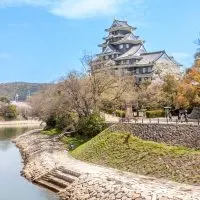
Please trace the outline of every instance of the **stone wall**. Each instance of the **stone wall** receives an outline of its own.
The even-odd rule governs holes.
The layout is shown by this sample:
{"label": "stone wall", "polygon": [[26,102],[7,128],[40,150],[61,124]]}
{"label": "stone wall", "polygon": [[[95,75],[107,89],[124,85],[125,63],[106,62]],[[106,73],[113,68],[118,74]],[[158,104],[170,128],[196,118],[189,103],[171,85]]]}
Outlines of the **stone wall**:
{"label": "stone wall", "polygon": [[164,143],[171,145],[179,146],[183,146],[191,148],[200,149],[200,126],[189,125],[183,124],[178,125],[168,124],[118,124],[111,126],[109,129],[116,132],[129,132],[136,136],[141,138],[142,139],[147,140]]}
{"label": "stone wall", "polygon": [[194,194],[189,188],[187,193],[183,191],[174,190],[172,189],[169,193],[167,182],[164,187],[161,186],[156,188],[154,192],[150,190],[148,184],[142,186],[144,187],[137,188],[138,183],[127,182],[118,180],[116,178],[112,178],[101,176],[102,177],[89,174],[83,174],[78,180],[73,183],[67,188],[63,191],[59,193],[62,200],[185,200],[191,200],[195,199],[199,200],[200,199],[199,195]]}

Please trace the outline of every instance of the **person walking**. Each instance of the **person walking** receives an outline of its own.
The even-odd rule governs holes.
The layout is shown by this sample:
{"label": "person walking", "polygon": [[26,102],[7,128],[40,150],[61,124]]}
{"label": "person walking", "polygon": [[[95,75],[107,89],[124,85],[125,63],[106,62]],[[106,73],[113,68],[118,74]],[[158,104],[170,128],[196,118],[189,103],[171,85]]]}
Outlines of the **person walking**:
{"label": "person walking", "polygon": [[171,123],[172,121],[172,114],[171,109],[168,114],[169,120]]}
{"label": "person walking", "polygon": [[185,123],[186,122],[188,122],[188,114],[186,109],[184,112]]}
{"label": "person walking", "polygon": [[179,109],[178,118],[178,122],[182,121],[181,120],[181,113]]}

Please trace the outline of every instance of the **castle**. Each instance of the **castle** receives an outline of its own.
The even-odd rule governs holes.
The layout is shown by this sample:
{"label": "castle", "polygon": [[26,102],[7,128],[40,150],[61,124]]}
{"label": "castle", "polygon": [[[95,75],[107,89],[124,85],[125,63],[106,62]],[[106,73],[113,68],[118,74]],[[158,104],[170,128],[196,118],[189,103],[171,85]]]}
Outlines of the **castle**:
{"label": "castle", "polygon": [[131,26],[125,21],[114,20],[110,28],[109,28],[104,31],[108,32],[108,36],[103,38],[104,42],[98,46],[102,48],[102,53],[96,55],[96,58],[92,62],[92,71],[110,70],[110,72],[114,74],[127,75],[133,75],[138,83],[145,80],[152,80],[156,75],[160,76],[164,75],[168,73],[176,75],[180,75],[180,64],[172,57],[168,56],[165,51],[147,52],[144,45],[145,42],[138,36],[135,35],[134,32],[136,28]]}

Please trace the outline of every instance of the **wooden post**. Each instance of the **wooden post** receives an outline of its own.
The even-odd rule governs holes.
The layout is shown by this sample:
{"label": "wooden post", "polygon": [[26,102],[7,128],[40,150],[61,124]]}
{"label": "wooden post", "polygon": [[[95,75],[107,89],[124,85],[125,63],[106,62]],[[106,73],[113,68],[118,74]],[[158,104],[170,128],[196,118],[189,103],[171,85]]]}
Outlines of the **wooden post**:
{"label": "wooden post", "polygon": [[158,125],[160,122],[158,117],[158,119]]}

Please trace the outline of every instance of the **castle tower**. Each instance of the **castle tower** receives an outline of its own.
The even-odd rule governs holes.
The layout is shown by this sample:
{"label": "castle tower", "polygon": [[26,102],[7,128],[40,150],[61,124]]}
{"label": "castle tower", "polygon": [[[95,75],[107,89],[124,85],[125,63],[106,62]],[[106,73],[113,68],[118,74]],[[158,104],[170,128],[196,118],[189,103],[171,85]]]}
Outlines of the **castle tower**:
{"label": "castle tower", "polygon": [[[110,28],[104,30],[109,34],[103,38],[104,42],[97,46],[101,47],[101,53],[97,54],[97,57],[93,60],[92,65],[92,70],[103,70],[108,69],[115,73],[122,75],[134,75],[134,76],[138,82],[145,80],[151,80],[153,76],[155,69],[155,63],[164,63],[165,65],[169,65],[173,67],[178,73],[180,64],[174,60],[174,58],[167,55],[165,51],[147,52],[144,46],[144,40],[140,39],[140,37],[134,34],[136,28],[129,25],[126,21],[122,21],[114,19],[114,20]],[[173,71],[173,69],[168,69],[169,72]]]}

